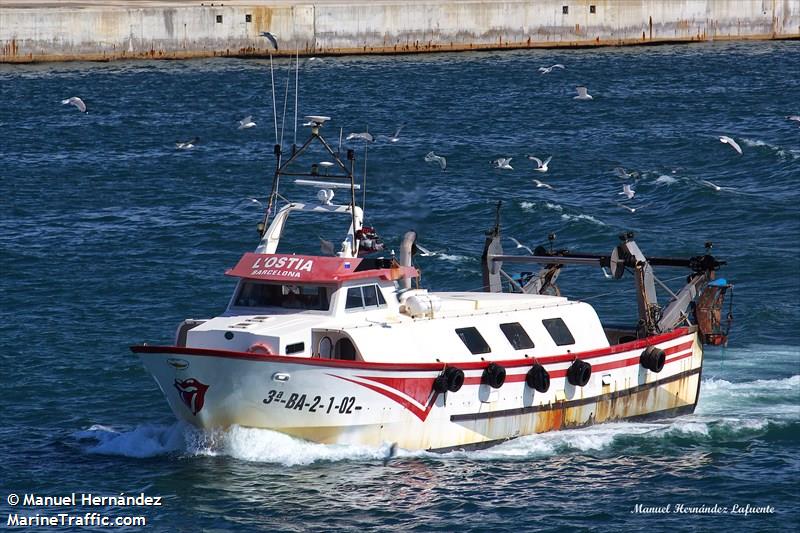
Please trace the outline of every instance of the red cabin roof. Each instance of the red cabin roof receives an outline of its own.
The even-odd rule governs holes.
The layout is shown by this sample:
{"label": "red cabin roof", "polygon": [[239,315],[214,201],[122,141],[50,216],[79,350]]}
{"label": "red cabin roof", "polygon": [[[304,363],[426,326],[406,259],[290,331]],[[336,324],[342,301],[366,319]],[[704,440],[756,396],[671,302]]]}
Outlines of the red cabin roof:
{"label": "red cabin roof", "polygon": [[394,280],[419,277],[419,273],[415,267],[398,266],[395,262],[384,259],[328,257],[315,256],[245,253],[234,268],[227,270],[226,275],[248,279],[283,282],[289,281],[305,283],[339,283],[350,280],[374,278],[386,280]]}

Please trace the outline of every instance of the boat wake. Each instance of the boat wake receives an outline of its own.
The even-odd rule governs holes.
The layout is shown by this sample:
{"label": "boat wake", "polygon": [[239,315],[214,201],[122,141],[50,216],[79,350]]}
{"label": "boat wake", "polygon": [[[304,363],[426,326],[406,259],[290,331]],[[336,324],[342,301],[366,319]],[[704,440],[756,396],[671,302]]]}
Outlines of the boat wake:
{"label": "boat wake", "polygon": [[389,442],[379,447],[317,444],[294,438],[274,431],[235,426],[223,431],[201,431],[179,421],[171,425],[142,425],[122,431],[97,424],[73,434],[86,453],[141,458],[175,455],[181,457],[229,457],[243,461],[299,466],[323,462],[356,461],[361,462],[384,461],[392,455],[398,459],[421,458],[446,461],[450,458],[481,460],[513,460],[545,457],[572,453],[635,454],[637,449],[684,444],[721,444],[757,438],[768,440],[786,438],[800,431],[800,409],[799,405],[800,375],[782,379],[735,382],[713,378],[704,380],[701,385],[700,403],[694,415],[661,421],[642,423],[625,422],[604,424],[585,428],[520,437],[484,450],[472,451],[455,451],[444,454],[418,451],[394,450]]}
{"label": "boat wake", "polygon": [[782,160],[791,159],[797,159],[800,155],[796,154],[793,150],[787,150],[779,146],[774,145],[764,141],[756,139],[742,138],[742,142],[747,146],[767,151],[778,157]]}

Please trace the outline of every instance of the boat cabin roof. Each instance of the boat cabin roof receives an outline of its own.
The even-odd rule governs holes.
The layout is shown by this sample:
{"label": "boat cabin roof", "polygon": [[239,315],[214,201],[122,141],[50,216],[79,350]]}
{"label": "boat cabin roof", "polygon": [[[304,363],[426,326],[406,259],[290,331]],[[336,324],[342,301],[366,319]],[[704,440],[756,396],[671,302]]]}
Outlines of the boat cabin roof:
{"label": "boat cabin roof", "polygon": [[391,259],[377,258],[352,258],[294,255],[245,253],[235,267],[226,271],[226,275],[245,279],[275,282],[311,283],[326,284],[334,283],[339,284],[352,280],[372,279],[393,280],[419,277],[418,269],[408,266],[401,266]]}

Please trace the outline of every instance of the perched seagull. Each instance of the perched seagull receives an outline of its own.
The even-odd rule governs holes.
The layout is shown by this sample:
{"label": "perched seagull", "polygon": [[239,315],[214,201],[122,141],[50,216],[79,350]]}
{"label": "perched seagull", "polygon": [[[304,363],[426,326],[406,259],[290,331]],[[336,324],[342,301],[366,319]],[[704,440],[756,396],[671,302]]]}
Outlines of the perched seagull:
{"label": "perched seagull", "polygon": [[554,68],[558,68],[562,69],[566,68],[561,64],[555,64],[549,67],[539,67],[538,71],[542,74],[547,74],[551,72]]}
{"label": "perched seagull", "polygon": [[618,193],[618,194],[626,196],[628,200],[632,199],[635,195],[635,191],[631,188],[630,184],[624,184],[623,187],[623,191]]}
{"label": "perched seagull", "polygon": [[247,116],[239,121],[239,125],[237,129],[246,129],[251,128],[256,126],[256,122],[252,121],[252,116]]}
{"label": "perched seagull", "polygon": [[278,43],[274,35],[269,32],[263,31],[264,32],[260,32],[260,36],[267,38],[270,42],[276,51],[278,50]]}
{"label": "perched seagull", "polygon": [[371,134],[367,132],[361,133],[351,133],[346,137],[346,141],[357,139],[364,140],[368,142],[373,142],[374,138]]}
{"label": "perched seagull", "polygon": [[573,99],[582,100],[592,100],[593,98],[592,96],[588,94],[588,89],[584,86],[576,86],[577,96],[573,97]]}
{"label": "perched seagull", "polygon": [[73,96],[67,99],[62,100],[61,103],[65,105],[73,105],[78,108],[79,112],[87,112],[87,108],[85,104],[81,98]]}
{"label": "perched seagull", "polygon": [[535,183],[537,188],[545,188],[551,190],[555,190],[552,186],[537,179],[533,179],[534,184]]}
{"label": "perched seagull", "polygon": [[188,141],[177,141],[175,144],[177,149],[189,149],[194,148],[199,141],[199,137],[195,137]]}
{"label": "perched seagull", "polygon": [[722,187],[719,186],[709,181],[705,180],[702,180],[699,182],[710,188],[718,192],[722,190]]}
{"label": "perched seagull", "polygon": [[492,161],[491,162],[496,168],[501,169],[513,170],[513,168],[510,164],[510,161],[514,158],[499,158]]}
{"label": "perched seagull", "polygon": [[636,212],[636,208],[633,208],[618,202],[615,204],[627,210],[632,213],[634,213]]}
{"label": "perched seagull", "polygon": [[733,149],[741,155],[743,153],[741,148],[738,143],[731,138],[727,136],[720,136],[719,138],[720,142],[730,145]]}
{"label": "perched seagull", "polygon": [[521,244],[518,240],[513,237],[508,237],[516,244],[516,248],[522,248],[526,250],[530,255],[534,255],[534,254],[533,250],[528,247],[528,246]]}
{"label": "perched seagull", "polygon": [[791,116],[786,116],[786,119],[800,123],[800,115],[789,115]]}
{"label": "perched seagull", "polygon": [[544,162],[538,158],[534,156],[528,155],[527,158],[532,161],[536,162],[537,166],[538,167],[533,170],[541,172],[548,172],[548,165],[552,158],[550,155]]}
{"label": "perched seagull", "polygon": [[424,160],[427,162],[434,162],[438,163],[442,171],[446,170],[447,163],[445,157],[437,155],[432,151],[425,155]]}

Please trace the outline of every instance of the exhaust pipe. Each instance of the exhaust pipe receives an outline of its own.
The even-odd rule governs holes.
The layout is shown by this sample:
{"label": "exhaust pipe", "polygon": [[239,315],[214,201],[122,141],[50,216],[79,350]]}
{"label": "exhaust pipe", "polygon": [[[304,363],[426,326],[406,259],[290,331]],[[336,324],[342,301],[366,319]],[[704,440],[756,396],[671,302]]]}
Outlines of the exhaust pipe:
{"label": "exhaust pipe", "polygon": [[[412,258],[415,247],[414,245],[417,237],[416,231],[407,231],[404,236],[400,248],[400,262],[401,266],[412,266]],[[411,289],[411,278],[405,278],[401,281],[404,289]]]}

